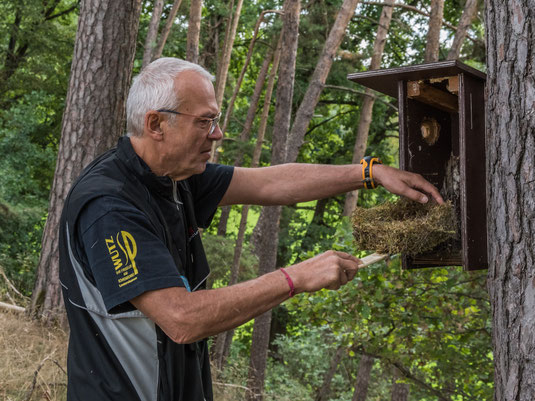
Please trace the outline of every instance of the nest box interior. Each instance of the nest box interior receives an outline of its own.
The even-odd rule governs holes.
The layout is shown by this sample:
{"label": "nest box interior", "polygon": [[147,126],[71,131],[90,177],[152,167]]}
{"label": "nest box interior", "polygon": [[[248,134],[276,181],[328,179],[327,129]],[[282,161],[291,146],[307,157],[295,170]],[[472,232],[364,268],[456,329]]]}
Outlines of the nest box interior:
{"label": "nest box interior", "polygon": [[454,207],[458,223],[458,235],[447,244],[427,253],[413,256],[403,255],[403,267],[410,268],[440,266],[463,266],[467,270],[488,269],[487,250],[485,144],[485,108],[484,104],[485,74],[457,60],[349,74],[348,79],[398,99],[399,111],[400,169],[421,174],[438,188],[444,198],[451,201]]}

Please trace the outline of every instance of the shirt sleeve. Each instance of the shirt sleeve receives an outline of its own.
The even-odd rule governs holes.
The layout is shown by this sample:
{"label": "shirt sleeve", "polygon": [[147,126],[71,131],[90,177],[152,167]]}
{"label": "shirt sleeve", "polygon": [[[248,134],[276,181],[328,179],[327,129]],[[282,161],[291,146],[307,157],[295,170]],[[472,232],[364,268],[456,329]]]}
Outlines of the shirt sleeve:
{"label": "shirt sleeve", "polygon": [[144,214],[126,201],[118,198],[104,197],[92,201],[82,212],[78,221],[78,232],[80,236],[82,249],[95,283],[103,298],[108,313],[115,313],[135,309],[129,302],[129,300],[147,291],[184,285],[171,254],[153,226]]}
{"label": "shirt sleeve", "polygon": [[206,228],[210,225],[216,210],[220,202],[227,190],[232,178],[234,167],[230,166],[208,163],[204,172],[200,174],[192,176],[189,180],[189,182],[194,200],[194,204],[195,216],[199,227]]}

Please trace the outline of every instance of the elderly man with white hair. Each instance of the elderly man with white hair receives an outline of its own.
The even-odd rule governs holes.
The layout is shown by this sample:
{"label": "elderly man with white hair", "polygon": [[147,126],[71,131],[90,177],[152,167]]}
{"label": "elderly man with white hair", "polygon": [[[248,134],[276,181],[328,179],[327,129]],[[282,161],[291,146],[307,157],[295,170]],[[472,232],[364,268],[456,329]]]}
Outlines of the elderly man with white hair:
{"label": "elderly man with white hair", "polygon": [[72,187],[64,206],[60,228],[60,276],[70,328],[68,363],[68,400],[188,400],[213,400],[206,338],[241,325],[298,293],[338,288],[354,278],[360,261],[347,253],[329,251],[301,263],[283,268],[249,281],[219,289],[204,289],[209,269],[198,230],[209,226],[217,206],[237,204],[282,205],[324,198],[363,187],[382,185],[390,191],[426,203],[428,194],[442,204],[438,190],[420,176],[382,165],[375,159],[367,159],[363,164],[342,166],[290,164],[261,168],[238,168],[208,163],[212,143],[223,136],[218,124],[221,113],[216,102],[211,74],[198,65],[174,58],[161,58],[148,65],[134,80],[127,101],[127,136],[120,138],[117,146],[99,157],[85,169]]}

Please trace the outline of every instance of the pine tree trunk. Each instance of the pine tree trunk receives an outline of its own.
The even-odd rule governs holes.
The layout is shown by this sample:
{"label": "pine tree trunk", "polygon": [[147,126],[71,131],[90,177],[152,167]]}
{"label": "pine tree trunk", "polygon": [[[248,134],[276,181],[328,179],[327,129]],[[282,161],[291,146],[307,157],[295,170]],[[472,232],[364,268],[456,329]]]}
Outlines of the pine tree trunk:
{"label": "pine tree trunk", "polygon": [[[270,52],[265,58],[257,79],[253,95],[250,100],[250,105],[246,119],[239,139],[242,144],[248,141],[261,94],[266,78],[271,60],[272,52]],[[217,231],[217,234],[222,236],[226,235],[227,225],[231,209],[231,206],[226,206],[222,208]],[[235,156],[234,166],[238,167],[242,165],[243,155],[243,151],[238,151],[236,158]],[[226,119],[221,132],[225,132]],[[217,149],[211,154],[217,156]],[[217,157],[213,157],[215,158],[214,162],[217,162]]]}
{"label": "pine tree trunk", "polygon": [[[260,26],[263,21],[266,14],[273,13],[281,14],[283,12],[279,10],[263,10],[257,21],[249,47],[245,62],[242,68],[234,89],[232,96],[227,105],[223,123],[221,129],[223,133],[225,133],[231,116],[233,112],[234,104],[241,87],[244,77],[252,56],[254,47]],[[217,163],[219,158],[219,152],[216,150],[222,145],[222,140],[219,140],[214,146],[213,159],[214,163]]]}
{"label": "pine tree trunk", "polygon": [[81,4],[68,93],[66,100],[66,108],[63,115],[62,130],[55,173],[51,191],[48,218],[43,232],[42,249],[38,266],[36,283],[33,291],[31,308],[32,313],[49,322],[57,318],[62,319],[63,309],[59,280],[58,226],[64,200],[71,186],[83,167],[93,160],[95,156],[113,146],[124,131],[126,95],[130,84],[141,5],[141,0],[116,1],[106,0],[83,0]]}
{"label": "pine tree trunk", "polygon": [[[365,95],[363,99],[353,154],[352,163],[358,164],[365,154],[372,117],[373,109],[375,98],[371,89],[366,88]],[[381,15],[374,44],[374,48],[370,65],[370,70],[374,70],[380,68],[385,45],[388,32],[392,18],[394,0],[386,0]],[[358,190],[350,192],[346,195],[343,212],[343,216],[351,216],[357,204],[358,198]]]}
{"label": "pine tree trunk", "polygon": [[[300,6],[300,0],[286,0],[284,4],[282,51],[280,63],[280,70],[277,88],[277,96],[273,130],[272,152],[271,165],[280,164],[285,161],[286,145],[289,130],[291,114],[296,61]],[[267,355],[271,317],[271,310],[255,319],[253,332],[248,380],[248,386],[251,390],[247,397],[248,400],[263,400],[262,396]],[[260,240],[259,253],[259,275],[274,271],[276,264],[278,241],[278,230],[281,210],[280,206],[263,207],[262,214],[265,218],[258,221],[261,228],[262,236]]]}
{"label": "pine tree trunk", "polygon": [[153,60],[160,58],[162,54],[164,47],[171,29],[174,23],[174,20],[180,7],[182,0],[175,0],[169,14],[165,25],[161,33],[156,47],[153,54],[152,59]]}
{"label": "pine tree trunk", "polygon": [[452,45],[447,57],[448,60],[451,60],[459,58],[460,52],[464,41],[467,35],[468,28],[469,28],[476,15],[478,7],[478,0],[466,0],[465,6],[458,25]]}
{"label": "pine tree trunk", "polygon": [[402,373],[395,367],[393,367],[393,379],[391,395],[391,401],[408,401],[409,392],[410,388],[409,384],[397,382],[404,377]]}
{"label": "pine tree trunk", "polygon": [[[234,15],[229,21],[229,28],[227,31],[222,57],[219,63],[216,86],[216,101],[220,108],[222,107],[224,95],[231,55],[234,44],[235,38],[240,17],[243,0],[238,0],[238,1]],[[212,149],[210,161],[216,163],[218,159],[217,154],[217,149],[220,145],[222,141],[216,141],[212,143]],[[226,113],[222,129],[223,134],[225,133],[227,121],[226,118],[227,114]]]}
{"label": "pine tree trunk", "polygon": [[153,11],[151,16],[144,46],[144,53],[142,61],[142,68],[146,67],[152,61],[153,57],[154,50],[156,46],[156,41],[158,33],[159,24],[161,19],[162,11],[163,13],[164,0],[156,0],[154,3]]}
{"label": "pine tree trunk", "polygon": [[431,15],[429,21],[429,27],[427,35],[427,40],[425,52],[425,62],[434,62],[439,60],[440,37],[440,33],[442,25],[443,16],[444,10],[444,0],[431,0]]}
{"label": "pine tree trunk", "polygon": [[190,9],[190,14],[188,26],[186,49],[186,60],[197,64],[199,57],[199,45],[201,22],[203,0],[191,0]]}
{"label": "pine tree trunk", "polygon": [[535,310],[535,204],[534,200],[535,186],[535,87],[533,76],[535,69],[535,18],[533,1],[504,2],[500,0],[487,0],[486,6],[487,71],[486,102],[488,202],[487,217],[488,224],[489,266],[488,286],[493,317],[493,341],[495,372],[495,401],[507,400],[524,401],[533,400],[535,392]]}
{"label": "pine tree trunk", "polygon": [[352,401],[365,401],[366,399],[371,375],[371,371],[373,367],[374,361],[373,357],[363,354],[359,362],[358,371],[355,385],[355,389],[353,394]]}
{"label": "pine tree trunk", "polygon": [[231,55],[236,35],[238,25],[241,13],[241,9],[243,4],[243,0],[238,0],[234,14],[229,20],[230,28],[228,34],[225,38],[225,43],[222,56],[219,64],[218,78],[216,84],[216,98],[217,104],[221,107],[222,105],[227,78]]}
{"label": "pine tree trunk", "polygon": [[350,20],[354,13],[359,0],[344,0],[324,45],[322,52],[310,81],[309,85],[297,112],[288,141],[288,150],[286,160],[288,162],[295,162],[304,139],[305,134],[322,91],[336,54],[344,36]]}
{"label": "pine tree trunk", "polygon": [[[251,165],[253,168],[258,166],[260,158],[262,146],[266,129],[272,94],[279,64],[281,49],[280,50],[281,41],[280,38],[273,58],[273,62],[268,81],[268,83],[264,97],[264,105],[257,137],[257,140],[253,154]],[[237,282],[241,257],[245,235],[246,226],[249,208],[249,205],[244,205],[242,209],[242,214],[236,244],[235,248],[230,282],[231,284]],[[224,369],[227,355],[228,355],[234,330],[218,335],[215,346],[214,357],[216,365],[220,370]]]}
{"label": "pine tree trunk", "polygon": [[330,387],[333,378],[337,368],[341,361],[345,350],[343,346],[339,346],[337,349],[335,354],[331,362],[329,369],[325,374],[323,382],[321,387],[318,392],[316,396],[315,401],[326,401],[329,399]]}

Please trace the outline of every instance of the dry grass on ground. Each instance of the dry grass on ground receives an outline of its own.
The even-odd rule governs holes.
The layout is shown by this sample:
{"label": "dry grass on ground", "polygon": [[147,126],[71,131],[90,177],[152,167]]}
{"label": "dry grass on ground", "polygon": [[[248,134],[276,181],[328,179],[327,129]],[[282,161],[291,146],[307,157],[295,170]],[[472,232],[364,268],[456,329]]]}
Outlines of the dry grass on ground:
{"label": "dry grass on ground", "polygon": [[60,328],[43,326],[22,315],[0,311],[0,400],[7,401],[13,401],[46,400],[57,401],[66,399],[66,359],[68,339],[67,333]]}
{"label": "dry grass on ground", "polygon": [[[58,401],[66,399],[66,363],[68,335],[64,330],[58,327],[47,327],[23,315],[0,310],[0,401],[35,401],[39,400]],[[220,380],[214,378],[214,398],[219,401],[231,401],[245,399],[246,388],[240,385],[224,383]],[[236,369],[248,369],[245,365]]]}

